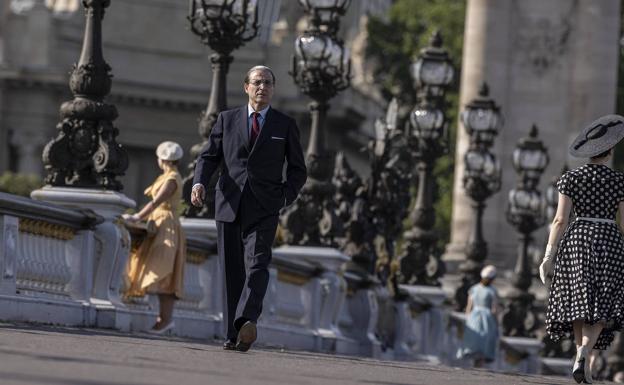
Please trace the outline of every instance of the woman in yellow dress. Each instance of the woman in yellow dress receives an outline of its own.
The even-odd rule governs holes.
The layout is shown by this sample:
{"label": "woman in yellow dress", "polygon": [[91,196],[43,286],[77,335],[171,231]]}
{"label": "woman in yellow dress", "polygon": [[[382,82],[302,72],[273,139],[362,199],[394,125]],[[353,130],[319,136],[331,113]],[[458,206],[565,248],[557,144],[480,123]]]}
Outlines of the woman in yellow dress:
{"label": "woman in yellow dress", "polygon": [[156,152],[159,167],[164,171],[143,193],[153,199],[136,214],[123,216],[127,221],[134,222],[145,220],[154,220],[158,232],[152,237],[145,238],[135,252],[130,255],[127,272],[130,285],[127,295],[132,296],[141,296],[147,293],[157,294],[159,299],[159,316],[151,332],[157,334],[161,334],[175,327],[172,317],[174,301],[181,298],[183,285],[183,276],[186,248],[185,239],[177,213],[182,194],[182,180],[177,167],[177,161],[182,157],[183,151],[179,144],[167,140],[158,146]]}

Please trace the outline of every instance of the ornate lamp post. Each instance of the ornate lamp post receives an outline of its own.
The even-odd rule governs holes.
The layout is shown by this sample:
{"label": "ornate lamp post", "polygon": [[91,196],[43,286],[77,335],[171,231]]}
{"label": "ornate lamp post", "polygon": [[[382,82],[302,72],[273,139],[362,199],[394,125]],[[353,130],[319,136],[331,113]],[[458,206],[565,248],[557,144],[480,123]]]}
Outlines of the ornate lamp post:
{"label": "ornate lamp post", "polygon": [[461,114],[461,120],[470,138],[469,148],[464,157],[465,168],[463,179],[463,185],[468,196],[472,199],[474,212],[472,228],[472,232],[467,245],[466,252],[467,260],[459,267],[463,274],[462,283],[455,293],[455,298],[458,308],[464,309],[467,301],[467,292],[471,285],[479,281],[479,274],[487,254],[487,244],[483,238],[482,227],[482,217],[485,206],[485,200],[501,189],[501,173],[500,164],[495,155],[491,153],[490,149],[502,123],[502,116],[499,108],[489,96],[489,87],[484,82],[477,98],[467,105],[465,110]]}
{"label": "ornate lamp post", "polygon": [[117,118],[118,114],[115,106],[104,101],[105,97],[110,93],[112,82],[111,68],[104,60],[102,52],[102,22],[104,11],[110,4],[110,0],[84,0],[83,4],[86,11],[86,24],[81,55],[71,74],[69,85],[74,96],[74,100],[63,103],[60,109],[61,121],[57,126],[59,134],[45,146],[43,153],[43,162],[48,174],[45,180],[48,185],[94,188],[101,188],[111,190],[121,190],[123,186],[116,178],[124,174],[128,166],[128,156],[124,148],[115,141],[119,131],[111,122]]}
{"label": "ornate lamp post", "polygon": [[516,228],[520,235],[520,240],[514,278],[512,280],[513,288],[509,296],[510,302],[503,316],[503,327],[505,335],[520,336],[528,336],[537,326],[536,317],[532,308],[534,296],[528,292],[532,280],[531,261],[528,251],[532,239],[531,233],[545,224],[545,199],[537,189],[540,178],[549,161],[547,151],[543,144],[538,138],[538,128],[533,124],[529,137],[522,138],[518,143],[513,153],[513,164],[519,176],[517,186],[509,192],[507,215],[507,221]]}
{"label": "ornate lamp post", "polygon": [[[212,82],[209,102],[206,110],[201,113],[199,124],[199,133],[203,141],[191,147],[191,156],[193,160],[188,166],[190,173],[184,180],[184,199],[190,199],[190,191],[192,187],[194,171],[197,156],[208,140],[212,128],[220,112],[227,108],[226,93],[226,81],[230,63],[233,61],[232,51],[240,47],[255,37],[258,31],[258,12],[255,0],[189,0],[189,19],[192,32],[200,37],[203,44],[207,45],[215,52],[211,55],[212,73]],[[206,188],[206,203],[202,209],[190,205],[185,215],[210,218],[214,217],[214,187],[216,183],[216,174]]]}
{"label": "ornate lamp post", "polygon": [[308,180],[301,193],[298,201],[287,210],[282,217],[288,243],[315,245],[323,244],[323,239],[331,238],[331,232],[333,227],[331,210],[327,206],[331,201],[334,189],[331,180],[334,163],[334,155],[328,151],[325,135],[325,121],[330,99],[350,85],[350,64],[349,55],[342,41],[336,35],[339,25],[339,17],[345,13],[351,0],[299,0],[309,18],[309,28],[295,41],[295,53],[290,74],[303,93],[313,99],[309,106],[312,120],[310,136],[306,156],[308,171]]}
{"label": "ornate lamp post", "polygon": [[454,70],[447,51],[442,48],[442,41],[439,31],[436,31],[431,38],[429,47],[424,48],[412,68],[412,73],[418,92],[419,102],[410,115],[411,130],[409,139],[412,156],[416,163],[416,172],[418,176],[418,189],[415,205],[410,215],[411,229],[405,233],[405,248],[399,257],[400,263],[399,282],[411,284],[438,284],[437,279],[443,272],[443,265],[434,251],[437,236],[432,229],[435,223],[435,214],[433,208],[433,198],[435,182],[432,176],[432,170],[436,159],[448,151],[448,129],[444,111],[445,105],[444,94],[453,79]]}

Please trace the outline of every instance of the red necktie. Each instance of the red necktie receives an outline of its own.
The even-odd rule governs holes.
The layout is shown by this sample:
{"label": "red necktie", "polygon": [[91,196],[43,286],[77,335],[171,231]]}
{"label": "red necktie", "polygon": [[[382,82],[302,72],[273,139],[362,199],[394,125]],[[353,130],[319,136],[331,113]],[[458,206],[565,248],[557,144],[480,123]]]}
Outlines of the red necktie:
{"label": "red necktie", "polygon": [[258,119],[260,115],[259,113],[253,111],[252,116],[252,123],[250,135],[250,147],[253,147],[258,136],[260,132],[260,125]]}

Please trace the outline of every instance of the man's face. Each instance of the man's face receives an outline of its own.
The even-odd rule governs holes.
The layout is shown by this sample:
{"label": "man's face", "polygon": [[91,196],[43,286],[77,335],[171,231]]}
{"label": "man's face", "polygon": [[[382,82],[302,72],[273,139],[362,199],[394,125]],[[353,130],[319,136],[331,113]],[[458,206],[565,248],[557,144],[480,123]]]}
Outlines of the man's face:
{"label": "man's face", "polygon": [[249,96],[249,103],[258,110],[261,110],[270,104],[274,91],[274,83],[270,71],[260,69],[252,72],[249,77],[249,82],[244,84],[245,93]]}

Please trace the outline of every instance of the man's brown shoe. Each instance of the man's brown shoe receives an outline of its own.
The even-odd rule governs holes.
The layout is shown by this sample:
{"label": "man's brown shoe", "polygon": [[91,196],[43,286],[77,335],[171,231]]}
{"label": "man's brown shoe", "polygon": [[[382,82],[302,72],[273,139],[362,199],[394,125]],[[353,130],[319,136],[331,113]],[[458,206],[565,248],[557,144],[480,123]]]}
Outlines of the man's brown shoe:
{"label": "man's brown shoe", "polygon": [[244,352],[248,351],[252,344],[256,341],[257,337],[257,328],[255,323],[251,321],[246,321],[243,325],[239,331],[238,338],[236,346],[236,350],[239,351]]}

